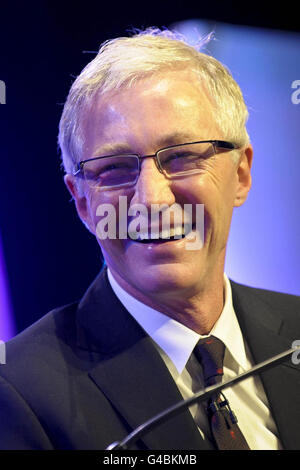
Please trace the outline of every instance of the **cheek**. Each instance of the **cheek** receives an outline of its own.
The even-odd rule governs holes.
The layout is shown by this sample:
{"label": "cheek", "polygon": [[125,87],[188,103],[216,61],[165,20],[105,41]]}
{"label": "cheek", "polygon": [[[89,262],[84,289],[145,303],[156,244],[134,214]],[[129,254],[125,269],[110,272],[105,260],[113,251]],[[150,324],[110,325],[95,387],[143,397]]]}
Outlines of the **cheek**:
{"label": "cheek", "polygon": [[125,261],[124,255],[126,251],[125,244],[124,246],[124,241],[116,239],[114,240],[109,239],[103,240],[101,240],[97,239],[101,249],[105,258],[108,262],[113,262],[113,264],[119,264],[123,261]]}
{"label": "cheek", "polygon": [[180,194],[184,203],[191,203],[194,207],[198,204],[204,204],[204,228],[206,233],[212,230],[222,231],[224,229],[227,233],[227,229],[230,222],[234,204],[235,192],[235,183],[234,174],[226,170],[220,171],[211,171],[209,168],[206,174],[192,175],[179,182],[174,185],[174,190],[177,195]]}
{"label": "cheek", "polygon": [[95,234],[98,239],[102,229],[109,232],[109,238],[97,240],[104,246],[109,244],[119,246],[124,245],[125,240],[114,239],[119,235],[119,227],[122,226],[122,231],[127,234],[128,212],[128,208],[132,195],[132,188],[128,188],[126,189],[102,192],[96,192],[90,196],[89,203],[89,212],[93,227],[94,227]]}

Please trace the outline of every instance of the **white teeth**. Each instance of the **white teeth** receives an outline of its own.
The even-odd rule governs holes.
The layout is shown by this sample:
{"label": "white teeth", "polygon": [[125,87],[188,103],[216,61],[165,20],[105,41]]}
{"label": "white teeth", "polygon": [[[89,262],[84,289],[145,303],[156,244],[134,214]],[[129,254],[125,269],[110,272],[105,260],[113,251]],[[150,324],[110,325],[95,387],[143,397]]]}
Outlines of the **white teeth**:
{"label": "white teeth", "polygon": [[180,236],[184,235],[185,232],[184,227],[181,227],[179,226],[175,228],[175,230],[174,235],[176,236]]}
{"label": "white teeth", "polygon": [[137,240],[160,239],[158,238],[164,239],[168,239],[172,237],[178,237],[180,238],[185,235],[185,227],[181,226],[176,226],[178,227],[173,227],[169,229],[168,228],[163,230],[159,232],[155,229],[150,232],[140,233],[135,232],[134,236],[130,237]]}
{"label": "white teeth", "polygon": [[170,230],[166,229],[164,230],[160,233],[160,237],[163,238],[168,238],[176,236],[180,236],[179,237],[184,235],[184,228],[179,226],[178,227],[169,229]]}
{"label": "white teeth", "polygon": [[171,230],[166,229],[160,232],[160,237],[163,239],[170,238],[172,232],[172,228]]}

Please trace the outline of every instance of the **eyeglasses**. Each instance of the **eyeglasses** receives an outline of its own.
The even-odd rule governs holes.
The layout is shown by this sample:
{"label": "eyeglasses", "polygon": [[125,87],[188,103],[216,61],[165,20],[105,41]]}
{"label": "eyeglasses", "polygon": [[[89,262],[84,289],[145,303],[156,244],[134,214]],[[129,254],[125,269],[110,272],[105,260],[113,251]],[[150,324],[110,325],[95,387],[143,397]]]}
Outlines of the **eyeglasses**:
{"label": "eyeglasses", "polygon": [[81,161],[77,164],[72,175],[83,177],[91,188],[98,188],[102,190],[107,190],[113,188],[135,185],[139,177],[141,165],[141,160],[145,158],[154,158],[158,169],[162,173],[168,178],[173,178],[179,176],[195,174],[203,171],[203,165],[204,161],[216,154],[218,149],[231,150],[239,148],[236,144],[218,140],[209,140],[176,145],[168,147],[158,150],[155,154],[141,156],[137,154],[128,154],[101,156]]}

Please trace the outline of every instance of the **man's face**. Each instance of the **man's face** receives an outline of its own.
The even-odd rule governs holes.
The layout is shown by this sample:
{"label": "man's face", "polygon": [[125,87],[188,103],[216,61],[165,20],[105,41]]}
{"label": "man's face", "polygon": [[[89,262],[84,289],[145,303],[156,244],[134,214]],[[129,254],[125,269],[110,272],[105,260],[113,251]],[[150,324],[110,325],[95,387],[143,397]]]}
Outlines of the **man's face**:
{"label": "man's face", "polygon": [[[99,204],[111,204],[116,208],[117,226],[119,221],[118,212],[119,196],[127,196],[128,207],[138,203],[145,205],[150,210],[152,204],[179,204],[184,212],[184,204],[204,204],[204,246],[196,251],[186,249],[187,243],[192,243],[185,238],[157,243],[142,243],[129,238],[99,240],[104,257],[116,279],[131,291],[137,290],[143,294],[163,296],[172,294],[193,295],[203,288],[203,283],[214,282],[216,276],[223,273],[225,251],[233,208],[244,203],[251,183],[250,171],[252,150],[250,146],[241,155],[239,162],[235,163],[230,152],[221,151],[206,161],[201,173],[173,179],[166,178],[158,169],[153,158],[142,160],[140,176],[135,186],[106,190],[92,190],[84,181],[82,194],[76,191],[72,177],[66,179],[67,185],[75,197],[76,205],[80,216],[94,234],[100,218],[96,213]],[[216,125],[213,106],[197,80],[189,72],[171,71],[161,76],[154,76],[140,81],[130,89],[107,94],[97,99],[86,120],[84,152],[82,160],[97,156],[128,152],[143,155],[153,154],[162,147],[204,140],[226,140]],[[117,147],[123,148],[122,152],[116,151]]]}

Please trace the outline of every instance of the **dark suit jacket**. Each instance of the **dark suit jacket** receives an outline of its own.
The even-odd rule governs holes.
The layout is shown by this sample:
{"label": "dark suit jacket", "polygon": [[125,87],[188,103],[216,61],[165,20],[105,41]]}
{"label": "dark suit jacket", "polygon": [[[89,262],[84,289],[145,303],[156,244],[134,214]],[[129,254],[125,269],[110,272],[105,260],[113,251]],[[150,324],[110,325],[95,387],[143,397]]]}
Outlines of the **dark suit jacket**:
{"label": "dark suit jacket", "polygon": [[[7,343],[6,365],[0,365],[0,449],[103,449],[111,443],[124,437],[134,428],[159,412],[182,399],[179,391],[151,339],[124,308],[114,294],[107,279],[106,270],[102,270],[81,301],[52,311],[30,327]],[[300,339],[300,297],[246,287],[231,281],[234,306],[243,332],[255,361],[259,362],[290,348],[293,340]],[[289,360],[285,364],[263,373],[261,377],[284,449],[300,449],[300,369]],[[187,410],[150,433],[139,442],[137,447],[155,450],[207,449],[207,445],[202,439],[190,414]]]}

